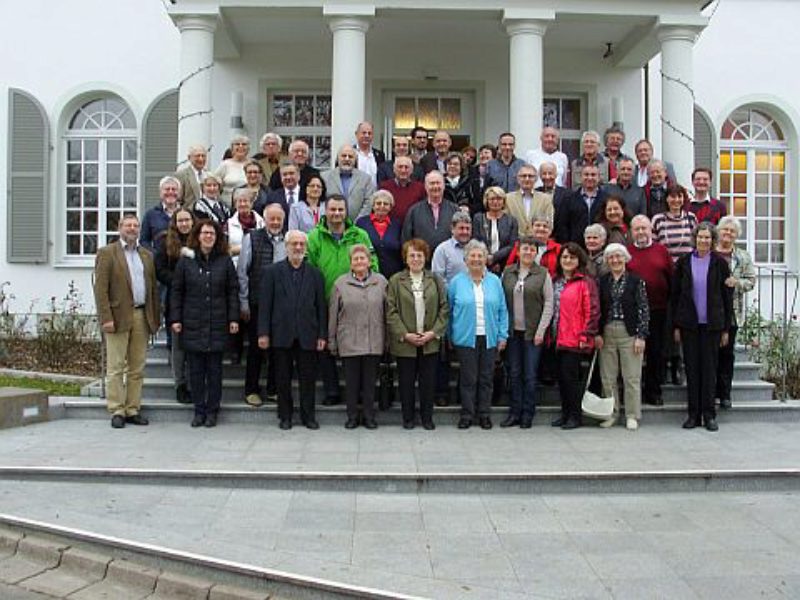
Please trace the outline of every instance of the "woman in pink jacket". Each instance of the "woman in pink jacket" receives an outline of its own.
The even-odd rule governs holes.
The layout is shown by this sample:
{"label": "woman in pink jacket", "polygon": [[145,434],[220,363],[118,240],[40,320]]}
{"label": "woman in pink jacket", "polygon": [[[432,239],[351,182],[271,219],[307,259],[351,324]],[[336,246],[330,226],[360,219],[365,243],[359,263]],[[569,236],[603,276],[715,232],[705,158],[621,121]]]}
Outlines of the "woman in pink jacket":
{"label": "woman in pink jacket", "polygon": [[563,244],[559,253],[554,286],[554,313],[551,338],[555,340],[558,382],[561,399],[561,415],[552,422],[552,426],[564,429],[575,429],[581,426],[581,400],[584,389],[584,378],[581,367],[583,357],[594,350],[594,337],[598,334],[599,314],[599,297],[594,279],[586,273],[587,257],[583,249],[574,242]]}

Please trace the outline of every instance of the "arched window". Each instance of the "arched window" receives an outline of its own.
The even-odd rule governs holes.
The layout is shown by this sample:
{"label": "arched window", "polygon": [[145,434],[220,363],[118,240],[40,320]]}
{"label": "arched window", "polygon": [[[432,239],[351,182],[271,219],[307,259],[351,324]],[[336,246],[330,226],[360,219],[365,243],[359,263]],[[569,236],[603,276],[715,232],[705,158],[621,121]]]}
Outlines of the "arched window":
{"label": "arched window", "polygon": [[116,96],[90,100],[79,108],[70,119],[65,135],[66,153],[66,255],[71,256],[90,256],[95,254],[98,248],[117,239],[118,222],[124,212],[138,212],[138,147],[136,119],[125,102]]}
{"label": "arched window", "polygon": [[723,124],[720,146],[720,196],[726,203],[731,213],[739,218],[743,229],[739,244],[746,248],[757,263],[782,264],[786,263],[786,156],[788,144],[778,123],[767,113],[759,108],[743,107],[734,111]]}

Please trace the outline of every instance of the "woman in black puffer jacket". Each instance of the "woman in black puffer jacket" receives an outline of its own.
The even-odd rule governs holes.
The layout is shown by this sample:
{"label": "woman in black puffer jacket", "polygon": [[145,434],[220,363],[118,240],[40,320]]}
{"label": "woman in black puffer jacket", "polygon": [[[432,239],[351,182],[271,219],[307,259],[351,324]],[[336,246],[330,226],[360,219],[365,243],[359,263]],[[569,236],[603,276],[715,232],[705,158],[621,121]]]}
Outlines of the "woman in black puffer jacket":
{"label": "woman in black puffer jacket", "polygon": [[237,334],[239,313],[237,275],[228,251],[228,245],[218,224],[209,220],[200,220],[194,226],[190,234],[188,244],[190,251],[178,261],[172,281],[171,300],[171,319],[173,332],[180,334],[189,361],[190,383],[195,409],[192,427],[215,427],[222,394],[222,359],[229,342],[229,334]]}

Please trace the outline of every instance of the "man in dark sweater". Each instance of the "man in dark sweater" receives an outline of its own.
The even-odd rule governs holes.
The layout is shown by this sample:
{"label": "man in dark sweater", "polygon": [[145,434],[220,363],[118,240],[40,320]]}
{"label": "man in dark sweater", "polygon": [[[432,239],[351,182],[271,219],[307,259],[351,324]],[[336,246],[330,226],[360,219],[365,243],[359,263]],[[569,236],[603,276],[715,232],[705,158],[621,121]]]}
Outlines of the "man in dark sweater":
{"label": "man in dark sweater", "polygon": [[673,269],[673,263],[666,247],[652,240],[652,227],[649,218],[644,215],[636,215],[631,222],[631,230],[634,243],[627,247],[632,257],[627,266],[628,270],[640,277],[645,283],[650,313],[650,334],[647,340],[643,378],[644,384],[643,399],[647,404],[662,405],[661,386],[664,374],[665,359],[665,351],[668,347],[668,333],[666,327],[667,313]]}
{"label": "man in dark sweater", "polygon": [[451,221],[453,216],[459,209],[454,203],[444,199],[444,177],[439,171],[435,170],[428,173],[425,177],[425,188],[427,197],[413,205],[406,215],[403,226],[402,239],[403,243],[414,238],[421,238],[433,249],[451,237]]}

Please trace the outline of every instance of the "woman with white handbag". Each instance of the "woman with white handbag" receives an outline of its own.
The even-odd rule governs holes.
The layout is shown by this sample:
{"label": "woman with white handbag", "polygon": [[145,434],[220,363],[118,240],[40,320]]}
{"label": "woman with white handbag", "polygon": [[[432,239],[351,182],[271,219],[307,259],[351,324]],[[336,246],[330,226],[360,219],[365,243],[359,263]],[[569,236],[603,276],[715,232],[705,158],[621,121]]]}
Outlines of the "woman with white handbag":
{"label": "woman with white handbag", "polygon": [[604,260],[610,270],[599,278],[600,314],[600,334],[595,341],[600,353],[601,378],[605,395],[615,397],[614,412],[610,417],[600,423],[600,427],[610,427],[616,424],[620,409],[620,397],[617,381],[621,370],[625,393],[624,398],[627,430],[636,430],[641,417],[641,376],[645,341],[649,332],[649,306],[644,281],[626,270],[626,264],[632,256],[622,244],[612,243],[607,246],[604,252]]}

